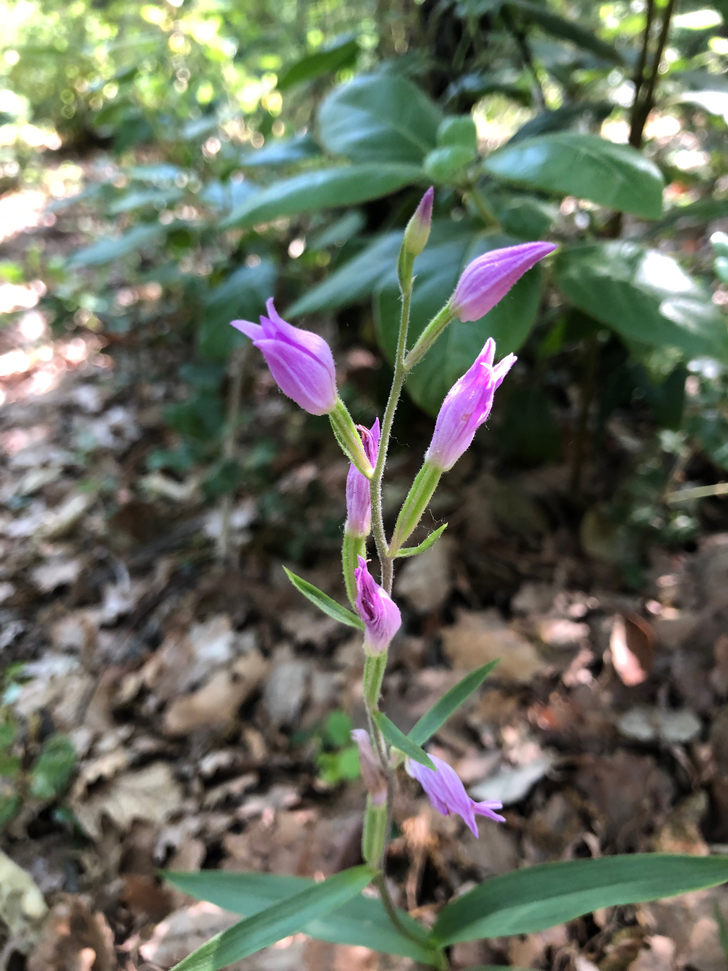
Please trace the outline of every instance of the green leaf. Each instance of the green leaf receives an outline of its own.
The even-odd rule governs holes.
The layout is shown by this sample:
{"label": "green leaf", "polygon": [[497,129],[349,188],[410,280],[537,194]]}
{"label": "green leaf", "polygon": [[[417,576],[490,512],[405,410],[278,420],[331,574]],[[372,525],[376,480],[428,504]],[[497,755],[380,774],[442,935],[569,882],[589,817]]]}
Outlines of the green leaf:
{"label": "green leaf", "polygon": [[416,165],[390,163],[386,164],[357,164],[310,171],[279,181],[264,189],[238,207],[218,225],[224,229],[235,226],[246,227],[284,217],[289,217],[316,210],[357,204],[387,195],[405,186],[423,180],[422,170]]}
{"label": "green leaf", "polygon": [[354,304],[371,295],[376,287],[388,279],[396,284],[396,261],[401,247],[403,232],[398,230],[377,238],[361,252],[332,273],[326,280],[311,289],[287,310],[287,319],[307,313],[337,309]]}
{"label": "green leaf", "polygon": [[[360,896],[354,898],[327,916],[318,918],[305,926],[302,930],[311,937],[337,944],[368,947],[386,953],[408,957],[424,963],[430,963],[424,928],[402,911],[398,909],[398,916],[409,932],[422,939],[421,945],[399,934],[391,921],[379,899]],[[179,889],[199,899],[205,900],[233,913],[249,916],[316,884],[313,879],[264,873],[239,873],[216,870],[204,870],[196,873],[164,873],[165,878]]]}
{"label": "green leaf", "polygon": [[475,151],[466,146],[462,145],[450,145],[439,147],[428,153],[423,164],[425,174],[434,181],[440,183],[456,183],[463,177],[465,168],[475,159]]}
{"label": "green leaf", "polygon": [[157,223],[146,223],[136,226],[117,238],[109,239],[104,239],[88,247],[83,248],[75,252],[69,259],[66,265],[70,268],[78,268],[103,265],[123,258],[132,254],[158,240],[160,236],[166,232],[165,227]]}
{"label": "green leaf", "polygon": [[543,111],[527,122],[515,132],[507,144],[512,145],[520,141],[542,135],[551,132],[558,132],[588,122],[601,124],[615,109],[615,105],[609,102],[579,102],[565,105],[553,111]]}
{"label": "green leaf", "polygon": [[426,713],[422,716],[407,735],[417,745],[424,745],[467,699],[474,692],[479,688],[498,663],[497,659],[478,668],[466,676],[451,689]]}
{"label": "green leaf", "polygon": [[524,0],[509,0],[509,6],[515,6],[525,14],[532,21],[536,23],[548,34],[569,41],[582,49],[590,51],[600,57],[617,64],[624,64],[624,59],[619,51],[608,43],[600,39],[593,31],[581,26],[574,19],[567,20],[540,5]]}
{"label": "green leaf", "polygon": [[116,215],[146,206],[152,206],[159,209],[169,206],[180,200],[183,194],[182,190],[178,188],[164,189],[152,188],[150,189],[133,189],[122,194],[109,206],[109,214]]}
{"label": "green leaf", "polygon": [[274,904],[215,936],[174,967],[173,971],[217,971],[227,965],[258,952],[282,939],[300,931],[310,922],[326,915],[360,893],[373,880],[374,872],[369,866],[359,866],[334,875]]}
{"label": "green leaf", "polygon": [[436,135],[442,116],[435,104],[409,80],[394,73],[363,75],[336,89],[323,101],[318,113],[318,129],[320,141],[329,152],[347,156],[357,162],[402,163],[420,164],[426,154],[436,146]]}
{"label": "green leaf", "polygon": [[[535,322],[541,293],[540,271],[537,267],[527,273],[489,313],[478,321],[465,324],[456,320],[449,325],[443,334],[408,377],[406,387],[413,400],[428,413],[436,415],[448,390],[474,361],[488,337],[495,337],[498,357],[521,348]],[[434,222],[429,244],[413,265],[416,279],[411,308],[410,347],[427,324],[449,298],[465,265],[488,250],[513,244],[516,240],[500,235],[481,235],[467,220],[458,223]],[[393,360],[399,324],[400,296],[396,282],[385,281],[375,295],[375,317],[379,341],[389,360]]]}
{"label": "green leaf", "polygon": [[671,228],[677,222],[683,223],[687,226],[696,226],[703,225],[711,220],[723,218],[728,216],[728,199],[717,199],[707,198],[682,206],[676,206],[667,212],[664,218],[646,228],[642,236],[647,237],[659,235],[667,229]]}
{"label": "green leaf", "polygon": [[66,735],[56,733],[46,740],[36,761],[31,770],[30,777],[30,793],[35,798],[47,801],[58,797],[65,789],[75,768],[76,756],[74,745]]}
{"label": "green leaf", "polygon": [[631,241],[614,241],[567,248],[557,255],[554,266],[558,285],[574,304],[596,319],[610,326],[627,340],[653,345],[667,345],[678,348],[690,356],[711,356],[728,362],[728,332],[722,314],[712,301],[710,292],[686,273],[675,259],[658,251],[646,249]]}
{"label": "green leaf", "polygon": [[447,116],[440,125],[437,132],[437,145],[443,147],[452,146],[461,146],[470,150],[470,158],[474,157],[477,151],[477,130],[472,115],[465,115]]}
{"label": "green leaf", "polygon": [[429,534],[418,546],[400,549],[396,554],[396,558],[405,558],[421,554],[431,547],[440,537],[449,524],[445,523]]}
{"label": "green leaf", "polygon": [[210,291],[204,299],[204,310],[200,317],[197,334],[198,347],[204,356],[212,360],[227,360],[234,347],[244,344],[247,339],[229,324],[234,319],[247,319],[255,322],[260,314],[265,311],[265,302],[273,294],[277,273],[275,263],[263,259],[256,267],[243,266],[236,269],[221,283]]}
{"label": "green leaf", "polygon": [[306,81],[312,80],[323,75],[333,73],[354,64],[359,53],[360,48],[356,39],[345,38],[340,41],[328,47],[305,56],[289,67],[278,80],[277,88],[282,91]]}
{"label": "green leaf", "polygon": [[433,937],[441,946],[463,941],[536,932],[601,908],[659,899],[717,885],[728,880],[728,858],[649,854],[636,854],[547,864],[521,869],[489,880],[447,905],[441,913],[433,930]]}
{"label": "green leaf", "polygon": [[355,614],[335,601],[312,584],[294,574],[284,566],[283,568],[294,587],[323,612],[334,619],[348,626],[363,630],[364,626],[360,618]]}
{"label": "green leaf", "polygon": [[405,734],[401,732],[387,716],[377,710],[372,717],[387,741],[401,751],[408,757],[430,769],[435,771],[435,765],[423,750]]}
{"label": "green leaf", "polygon": [[662,198],[663,178],[657,166],[631,147],[613,143],[596,135],[561,132],[523,140],[492,153],[482,164],[485,171],[505,181],[561,195],[571,195],[590,200],[604,206],[648,219],[659,219],[662,213]]}
{"label": "green leaf", "polygon": [[289,165],[320,155],[320,148],[311,135],[307,133],[284,139],[272,140],[266,143],[264,147],[243,154],[239,159],[239,164],[244,167],[275,166]]}

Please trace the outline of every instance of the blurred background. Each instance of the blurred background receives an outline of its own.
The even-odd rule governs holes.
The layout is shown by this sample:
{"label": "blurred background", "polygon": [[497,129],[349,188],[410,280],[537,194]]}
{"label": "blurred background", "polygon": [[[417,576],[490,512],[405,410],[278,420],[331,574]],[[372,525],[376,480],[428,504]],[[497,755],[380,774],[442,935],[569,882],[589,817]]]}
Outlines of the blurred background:
{"label": "blurred background", "polygon": [[[395,264],[403,228],[428,185],[437,189],[432,238],[415,265],[414,336],[449,296],[465,263],[491,248],[547,238],[561,247],[479,322],[453,325],[414,373],[398,413],[384,499],[390,525],[422,459],[442,397],[490,336],[519,357],[473,447],[443,479],[422,532],[448,521],[440,543],[400,569],[394,586],[405,617],[385,687],[385,709],[404,731],[464,672],[499,656],[502,662],[479,696],[434,739],[433,751],[455,765],[475,797],[503,799],[508,825],[483,824],[477,843],[457,820],[430,813],[416,787],[403,781],[389,866],[397,902],[427,919],[447,897],[492,874],[543,861],[639,850],[709,854],[728,845],[728,80],[727,0],[400,0],[167,0],[0,0],[0,371],[0,966],[17,971],[166,969],[233,919],[160,883],[157,868],[261,870],[304,875],[328,874],[358,861],[362,788],[349,730],[362,722],[360,644],[290,588],[282,564],[344,601],[339,559],[347,467],[324,418],[309,417],[278,392],[260,356],[228,322],[256,318],[272,294],[283,317],[322,334],[334,348],[341,391],[356,421],[369,425],[385,404],[399,311]],[[536,935],[454,948],[453,968],[495,963],[561,971],[725,971],[728,961],[728,898],[718,890],[654,905],[613,909]],[[296,937],[239,965],[247,971],[405,971],[412,962]]]}

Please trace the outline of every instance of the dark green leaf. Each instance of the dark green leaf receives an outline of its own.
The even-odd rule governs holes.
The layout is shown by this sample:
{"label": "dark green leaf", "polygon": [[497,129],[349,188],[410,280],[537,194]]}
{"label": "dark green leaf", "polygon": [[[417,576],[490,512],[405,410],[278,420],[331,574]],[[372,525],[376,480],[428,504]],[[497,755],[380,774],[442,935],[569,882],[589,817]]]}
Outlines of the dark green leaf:
{"label": "dark green leaf", "polygon": [[426,157],[423,164],[424,171],[428,178],[439,183],[450,183],[457,184],[464,175],[464,171],[475,157],[475,152],[471,148],[461,145],[450,145],[437,148],[430,152]]}
{"label": "dark green leaf", "polygon": [[405,734],[400,731],[388,717],[381,712],[375,712],[372,717],[387,741],[401,751],[410,758],[430,769],[435,771],[435,765],[423,750]]}
{"label": "dark green leaf", "polygon": [[325,916],[359,894],[372,880],[374,873],[368,866],[360,866],[336,874],[272,905],[215,936],[175,966],[174,971],[215,971],[255,953],[301,930],[310,922]]}
{"label": "dark green leaf", "polygon": [[110,205],[109,210],[110,214],[115,215],[147,206],[152,206],[160,209],[173,204],[181,199],[183,192],[180,188],[163,189],[153,188],[151,189],[137,189],[125,192]]}
{"label": "dark green leaf", "polygon": [[348,626],[363,630],[364,626],[359,616],[339,604],[312,584],[297,576],[284,566],[283,568],[292,584],[309,600],[324,613],[336,620]]}
{"label": "dark green leaf", "polygon": [[149,246],[158,240],[165,232],[165,227],[157,223],[145,223],[135,227],[118,237],[110,239],[104,239],[90,246],[76,251],[67,262],[68,268],[78,268],[103,265],[118,260]]}
{"label": "dark green leaf", "polygon": [[308,240],[309,249],[313,250],[342,245],[350,239],[360,233],[366,224],[366,217],[360,209],[350,209]]}
{"label": "dark green leaf", "polygon": [[537,387],[530,386],[516,389],[508,396],[505,405],[502,423],[498,430],[499,443],[505,454],[533,463],[547,462],[558,458],[561,451],[561,433],[553,417],[551,403],[547,395]]}
{"label": "dark green leaf", "polygon": [[198,347],[205,357],[214,360],[227,360],[235,347],[244,343],[246,338],[229,324],[234,319],[246,319],[256,323],[259,315],[265,311],[266,300],[273,294],[277,273],[275,264],[268,260],[263,260],[255,267],[242,266],[235,270],[206,296],[197,332]]}
{"label": "dark green leaf", "polygon": [[[448,390],[474,361],[489,336],[495,337],[499,357],[519,348],[535,323],[541,291],[540,271],[535,267],[520,280],[495,308],[478,321],[465,324],[454,320],[408,378],[406,387],[413,400],[428,413],[435,415]],[[516,241],[506,236],[479,235],[473,225],[464,220],[459,223],[434,222],[429,245],[414,263],[416,279],[411,309],[410,347],[429,321],[451,296],[461,271],[468,262],[490,249],[511,245]],[[378,337],[387,357],[393,359],[399,326],[400,296],[396,282],[385,283],[374,297]]]}
{"label": "dark green leaf", "polygon": [[595,124],[601,124],[615,109],[615,105],[609,102],[578,102],[565,105],[555,110],[541,112],[516,131],[507,144],[512,145],[518,142],[548,133],[564,131],[586,121]]}
{"label": "dark green leaf", "polygon": [[728,858],[649,854],[637,854],[548,864],[518,870],[489,880],[447,905],[441,913],[433,931],[434,938],[443,945],[470,940],[536,932],[601,908],[659,899],[717,885],[728,881]]}
{"label": "dark green leaf", "polygon": [[36,761],[31,770],[30,777],[30,792],[33,797],[46,801],[58,797],[65,789],[75,768],[76,756],[74,745],[67,736],[58,733],[51,736],[46,740]]}
{"label": "dark green leaf", "polygon": [[336,309],[354,304],[371,295],[375,288],[387,279],[396,282],[396,262],[402,241],[403,231],[395,231],[377,238],[361,252],[335,271],[324,281],[307,292],[288,309],[287,316],[294,317],[306,313]]}
{"label": "dark green leaf", "polygon": [[[316,919],[302,929],[310,936],[330,943],[369,947],[383,952],[412,958],[423,963],[429,963],[424,928],[402,911],[398,911],[399,918],[409,931],[423,940],[421,945],[398,934],[379,899],[360,896],[354,898],[327,916]],[[215,870],[204,870],[196,873],[165,873],[166,879],[179,889],[199,899],[207,900],[230,912],[250,916],[316,883],[312,879],[264,873],[238,873]]]}
{"label": "dark green leaf", "polygon": [[318,112],[318,129],[321,142],[330,153],[348,156],[357,162],[403,163],[420,164],[426,154],[436,146],[436,133],[442,117],[438,108],[410,81],[398,75],[389,73],[364,75],[334,90],[323,102]]}
{"label": "dark green leaf", "polygon": [[410,557],[421,554],[431,547],[440,537],[449,524],[445,523],[429,534],[421,543],[414,547],[406,547],[399,550],[396,555],[397,558]]}
{"label": "dark green leaf", "polygon": [[279,79],[277,87],[282,91],[301,83],[328,74],[338,71],[355,63],[360,49],[356,39],[346,38],[326,48],[303,57],[286,70]]}
{"label": "dark green leaf", "polygon": [[728,362],[728,334],[723,316],[712,301],[710,293],[684,271],[675,259],[658,251],[645,249],[630,241],[615,241],[568,248],[557,255],[555,269],[558,284],[569,299],[578,307],[615,330],[626,339],[645,344],[676,347],[693,356],[712,356]]}
{"label": "dark green leaf", "polygon": [[528,139],[507,146],[491,154],[483,163],[484,170],[505,181],[561,195],[572,195],[648,219],[659,219],[662,213],[662,198],[663,178],[657,166],[631,147],[614,143],[595,135],[561,132]]}
{"label": "dark green leaf", "polygon": [[470,158],[474,157],[477,151],[477,131],[472,115],[447,116],[439,126],[437,134],[437,142],[439,146],[459,146],[464,147],[470,151]]}
{"label": "dark green leaf", "polygon": [[593,31],[579,25],[575,19],[567,20],[538,4],[524,0],[509,0],[509,6],[515,6],[520,10],[531,20],[537,23],[548,34],[569,41],[577,46],[589,51],[606,60],[619,64],[624,63],[624,59],[619,51],[608,43],[600,39]]}
{"label": "dark green leaf", "polygon": [[426,713],[422,716],[408,734],[409,738],[418,745],[424,745],[470,696],[474,692],[479,688],[498,663],[498,658],[470,673],[451,689]]}
{"label": "dark green leaf", "polygon": [[220,223],[221,228],[245,227],[320,209],[354,205],[389,194],[407,185],[423,180],[421,168],[413,165],[390,163],[386,164],[357,164],[306,172],[278,182],[263,190],[237,208]]}

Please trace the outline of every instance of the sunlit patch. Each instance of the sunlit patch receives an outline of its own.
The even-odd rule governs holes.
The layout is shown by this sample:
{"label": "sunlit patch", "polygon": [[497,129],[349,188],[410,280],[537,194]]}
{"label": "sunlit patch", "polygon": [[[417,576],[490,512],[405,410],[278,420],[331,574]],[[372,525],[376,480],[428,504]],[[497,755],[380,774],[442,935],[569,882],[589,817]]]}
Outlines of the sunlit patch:
{"label": "sunlit patch", "polygon": [[39,190],[26,189],[19,192],[8,194],[0,199],[0,242],[8,239],[25,230],[36,228],[42,223],[43,210],[47,202],[47,194]]}
{"label": "sunlit patch", "polygon": [[36,310],[31,310],[22,316],[19,322],[19,328],[20,332],[25,339],[29,341],[34,341],[43,336],[46,331],[46,322],[42,314]]}
{"label": "sunlit patch", "polygon": [[29,355],[24,351],[17,349],[8,352],[0,356],[0,377],[9,377],[14,375],[26,373],[32,367],[32,361]]}
{"label": "sunlit patch", "polygon": [[59,344],[57,348],[58,353],[71,365],[79,365],[89,357],[89,348],[86,342],[80,337],[76,337],[66,343]]}
{"label": "sunlit patch", "polygon": [[675,167],[683,171],[694,171],[708,166],[710,161],[709,156],[705,152],[695,149],[680,149],[674,155],[672,161]]}
{"label": "sunlit patch", "polygon": [[19,284],[4,283],[0,285],[0,314],[5,314],[24,309],[27,310],[35,307],[38,302],[39,296],[37,289],[29,285]]}
{"label": "sunlit patch", "polygon": [[29,381],[25,384],[23,389],[26,394],[34,396],[40,396],[46,394],[55,388],[59,377],[60,369],[49,367],[50,368],[39,369],[34,372]]}

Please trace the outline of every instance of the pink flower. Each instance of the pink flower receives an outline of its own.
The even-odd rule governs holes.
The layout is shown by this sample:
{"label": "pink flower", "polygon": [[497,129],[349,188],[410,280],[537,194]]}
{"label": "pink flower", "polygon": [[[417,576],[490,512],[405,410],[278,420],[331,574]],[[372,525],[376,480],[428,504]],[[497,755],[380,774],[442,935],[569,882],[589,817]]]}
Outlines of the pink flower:
{"label": "pink flower", "polygon": [[415,212],[407,225],[404,236],[404,245],[412,256],[418,256],[424,249],[429,237],[431,225],[434,199],[434,187],[430,187],[423,196]]}
{"label": "pink flower", "polygon": [[276,311],[271,297],[266,304],[269,316],[260,316],[260,325],[243,320],[235,320],[230,323],[251,339],[256,347],[261,350],[276,382],[282,391],[306,411],[315,415],[330,414],[337,402],[335,367],[332,352],[326,341],[315,333],[294,327],[283,320]]}
{"label": "pink flower", "polygon": [[440,409],[431,443],[425,457],[425,462],[442,471],[449,470],[472,442],[475,432],[487,419],[491,411],[494,394],[517,359],[513,353],[504,358],[497,366],[493,367],[496,347],[494,339],[489,338],[473,365],[450,389]]}
{"label": "pink flower", "polygon": [[[371,527],[371,505],[369,480],[351,464],[348,473],[346,485],[346,495],[347,517],[345,528],[348,533],[359,538],[365,538],[369,534]],[[372,467],[376,464],[380,434],[379,418],[372,425],[371,430],[358,426],[362,436],[364,451]]]}
{"label": "pink flower", "polygon": [[453,768],[446,762],[430,754],[430,758],[437,770],[432,770],[423,765],[408,758],[404,761],[407,773],[421,784],[433,807],[443,815],[459,814],[477,838],[479,834],[475,818],[476,814],[485,816],[495,821],[505,822],[505,818],[493,811],[502,808],[502,802],[490,800],[476,802],[467,795],[462,782]]}
{"label": "pink flower", "polygon": [[401,615],[397,606],[383,588],[376,583],[369,573],[366,561],[362,556],[358,556],[358,567],[354,570],[357,590],[355,605],[365,626],[364,650],[369,654],[377,655],[386,650],[395,634],[401,625]]}
{"label": "pink flower", "polygon": [[525,272],[535,265],[538,261],[556,249],[555,244],[544,242],[533,242],[492,250],[473,260],[463,271],[449,304],[462,322],[478,320],[494,307]]}

